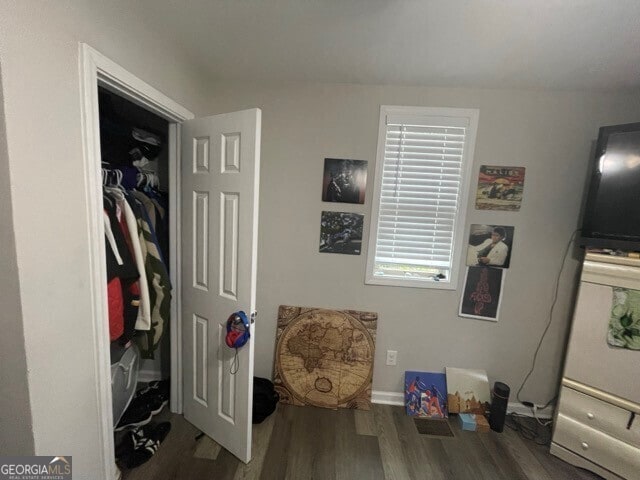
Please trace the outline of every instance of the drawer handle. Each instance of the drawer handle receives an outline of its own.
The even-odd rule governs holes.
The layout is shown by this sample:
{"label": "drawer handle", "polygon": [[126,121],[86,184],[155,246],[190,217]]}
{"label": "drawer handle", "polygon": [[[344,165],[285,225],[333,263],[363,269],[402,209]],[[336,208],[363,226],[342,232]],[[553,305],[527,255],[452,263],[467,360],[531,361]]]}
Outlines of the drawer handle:
{"label": "drawer handle", "polygon": [[584,442],[583,443],[582,441],[581,446],[583,450],[588,450],[589,446],[588,443]]}
{"label": "drawer handle", "polygon": [[588,419],[593,420],[595,417],[596,416],[592,413],[591,412],[587,413],[587,415]]}

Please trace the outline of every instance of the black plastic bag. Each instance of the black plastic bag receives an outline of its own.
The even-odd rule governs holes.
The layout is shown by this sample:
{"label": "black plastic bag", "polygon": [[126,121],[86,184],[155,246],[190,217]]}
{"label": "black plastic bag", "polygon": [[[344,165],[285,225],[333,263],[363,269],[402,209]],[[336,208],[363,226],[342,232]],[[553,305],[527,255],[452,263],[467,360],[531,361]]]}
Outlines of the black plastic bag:
{"label": "black plastic bag", "polygon": [[261,423],[270,415],[275,411],[279,398],[279,394],[275,391],[273,383],[267,379],[258,377],[254,377],[253,392],[253,413],[252,420],[253,424],[257,424]]}

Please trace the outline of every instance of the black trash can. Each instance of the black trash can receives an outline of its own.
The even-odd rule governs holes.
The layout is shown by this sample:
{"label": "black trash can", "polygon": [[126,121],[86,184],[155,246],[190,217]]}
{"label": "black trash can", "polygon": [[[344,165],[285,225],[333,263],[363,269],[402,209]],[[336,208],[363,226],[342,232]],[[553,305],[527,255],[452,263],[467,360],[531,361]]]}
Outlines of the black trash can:
{"label": "black trash can", "polygon": [[502,432],[504,427],[505,419],[510,391],[510,387],[504,383],[500,382],[495,382],[493,392],[493,396],[489,420],[490,428],[497,432]]}

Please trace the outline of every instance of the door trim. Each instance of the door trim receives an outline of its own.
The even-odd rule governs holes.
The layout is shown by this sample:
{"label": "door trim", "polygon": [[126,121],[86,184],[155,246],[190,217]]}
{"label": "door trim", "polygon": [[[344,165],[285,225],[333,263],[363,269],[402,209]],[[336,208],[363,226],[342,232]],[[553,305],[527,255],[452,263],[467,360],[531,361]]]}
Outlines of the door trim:
{"label": "door trim", "polygon": [[170,122],[169,140],[173,139],[173,145],[169,152],[169,171],[173,174],[170,185],[172,204],[175,214],[170,216],[170,238],[174,240],[170,254],[171,260],[170,270],[176,301],[172,302],[172,320],[170,325],[171,345],[171,397],[172,411],[182,412],[181,330],[178,303],[180,298],[178,245],[179,205],[179,132],[179,122],[194,118],[194,114],[88,45],[80,42],[79,55],[82,132],[87,224],[89,244],[89,289],[91,297],[94,363],[96,382],[96,398],[99,415],[98,426],[101,439],[101,453],[100,478],[117,478],[114,455],[112,399],[109,353],[109,343],[104,232],[102,217],[102,194],[98,96],[97,85],[101,86],[154,113]]}

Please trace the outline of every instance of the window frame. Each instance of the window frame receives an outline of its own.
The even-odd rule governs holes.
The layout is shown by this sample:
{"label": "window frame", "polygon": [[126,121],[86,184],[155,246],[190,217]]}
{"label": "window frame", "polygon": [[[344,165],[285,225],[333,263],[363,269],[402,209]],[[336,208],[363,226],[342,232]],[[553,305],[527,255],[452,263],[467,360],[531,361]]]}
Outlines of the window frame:
{"label": "window frame", "polygon": [[[435,289],[454,290],[458,289],[460,262],[464,245],[464,234],[466,227],[467,206],[469,198],[479,115],[479,109],[432,107],[421,107],[381,105],[380,110],[379,126],[375,173],[366,268],[365,284]],[[454,223],[450,273],[448,281],[422,280],[403,278],[380,278],[373,275],[374,271],[383,175],[386,139],[387,133],[387,119],[388,115],[395,116],[446,117],[463,118],[469,121],[468,130],[465,134],[460,183],[461,186]]]}

